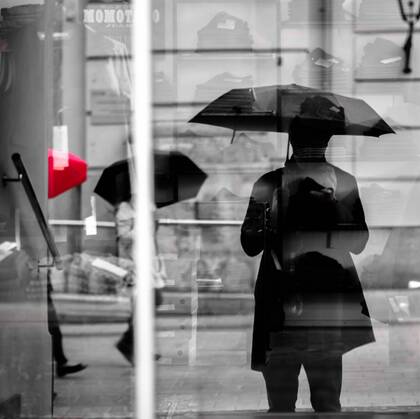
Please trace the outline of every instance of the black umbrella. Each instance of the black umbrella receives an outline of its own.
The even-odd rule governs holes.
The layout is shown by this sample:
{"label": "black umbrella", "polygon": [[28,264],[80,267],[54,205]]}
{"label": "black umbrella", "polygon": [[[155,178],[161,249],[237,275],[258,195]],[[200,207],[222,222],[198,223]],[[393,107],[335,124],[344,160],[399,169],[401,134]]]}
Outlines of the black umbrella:
{"label": "black umbrella", "polygon": [[131,198],[131,189],[129,169],[129,162],[126,158],[126,160],[117,161],[104,169],[94,190],[95,193],[111,204],[115,206],[124,201],[129,201]]}
{"label": "black umbrella", "polygon": [[182,153],[177,151],[166,152],[158,151],[154,153],[154,170],[155,192],[155,203],[158,208],[173,204],[174,203],[193,198],[197,195],[202,185],[207,178],[207,174],[200,169],[191,159]]}
{"label": "black umbrella", "polygon": [[[292,84],[293,85],[277,85],[251,88],[233,89],[213,101],[188,122],[200,123],[224,127],[244,131],[257,131],[288,132],[289,126],[294,117],[298,115],[312,125],[321,124],[323,128],[337,135],[358,135],[379,137],[381,135],[394,132],[392,128],[363,100]],[[327,113],[321,107],[319,111],[312,109],[306,113],[304,108],[306,101],[315,98],[325,98],[331,102],[331,106]]]}
{"label": "black umbrella", "polygon": [[[182,153],[177,151],[166,152],[160,151],[154,151],[154,183],[155,205],[159,208],[181,201],[195,197],[198,193],[207,176],[191,159]],[[129,161],[126,159],[117,162],[105,168],[94,190],[94,192],[114,206],[124,201],[129,201],[131,198],[131,189],[129,169]]]}

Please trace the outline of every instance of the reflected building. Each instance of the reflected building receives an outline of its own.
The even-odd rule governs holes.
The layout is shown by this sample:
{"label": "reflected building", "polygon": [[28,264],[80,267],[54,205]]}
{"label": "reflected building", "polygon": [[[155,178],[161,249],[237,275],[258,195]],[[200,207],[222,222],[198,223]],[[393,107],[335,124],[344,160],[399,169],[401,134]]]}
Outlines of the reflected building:
{"label": "reflected building", "polygon": [[253,38],[250,32],[249,26],[247,22],[224,11],[221,11],[214,16],[208,23],[208,24],[197,32],[197,49],[235,49],[239,48],[244,49],[248,49],[252,48],[253,42]]}
{"label": "reflected building", "polygon": [[236,88],[244,88],[249,87],[253,85],[253,80],[251,75],[239,76],[232,74],[228,72],[224,72],[213,77],[209,80],[202,84],[198,84],[196,88],[195,101],[201,103],[207,103],[212,100],[220,96],[230,90]]}
{"label": "reflected building", "polygon": [[288,23],[316,23],[320,24],[329,23],[341,23],[350,20],[351,16],[343,7],[344,0],[340,0],[336,1],[332,0],[315,0],[309,3],[307,0],[291,0],[288,5],[289,11],[289,19]]}
{"label": "reflected building", "polygon": [[294,68],[293,75],[296,83],[310,87],[341,93],[342,92],[350,92],[352,83],[350,67],[343,62],[343,60],[328,53],[321,48],[316,48],[308,54],[305,60]]}
{"label": "reflected building", "polygon": [[153,91],[154,99],[158,102],[173,102],[175,98],[175,93],[174,88],[169,78],[164,71],[157,71],[153,73]]}
{"label": "reflected building", "polygon": [[[155,399],[157,416],[200,415],[206,412],[216,417],[258,415],[268,407],[261,378],[250,370],[251,356],[253,294],[259,261],[248,258],[240,248],[240,227],[254,182],[264,173],[285,165],[287,149],[286,133],[252,131],[233,134],[231,129],[187,123],[208,103],[231,90],[264,86],[296,84],[364,99],[398,133],[377,138],[333,136],[325,158],[356,179],[371,234],[363,252],[350,258],[360,276],[377,341],[346,354],[344,368],[343,407],[347,410],[415,410],[420,404],[418,390],[420,353],[418,336],[420,271],[417,262],[420,245],[419,189],[419,113],[420,95],[417,33],[413,36],[412,75],[403,75],[406,23],[401,19],[397,0],[150,0],[151,45],[152,149],[182,151],[209,176],[195,198],[154,210],[157,249],[168,276],[156,317]],[[92,192],[105,166],[132,156],[133,80],[132,2],[124,0],[2,0],[0,7],[0,163],[2,174],[14,179],[17,171],[10,157],[19,152],[29,175],[37,198],[63,261],[63,271],[50,267],[52,259],[23,186],[18,181],[0,184],[0,417],[131,417],[134,410],[134,371],[113,347],[130,313],[132,293],[126,283],[137,281],[134,263],[119,257],[115,216],[117,208]],[[49,147],[78,154],[89,164],[87,182],[48,201],[47,156]],[[47,281],[54,287],[53,295],[65,342],[89,368],[77,377],[54,377],[47,313]],[[314,273],[306,274],[316,264],[309,256],[297,265],[310,289]],[[306,414],[310,408],[309,389],[302,385],[298,409]],[[335,303],[327,311],[330,317],[343,320]],[[315,206],[302,204],[301,212],[313,214]],[[300,344],[314,334],[299,335]],[[326,276],[330,285],[339,275]],[[333,268],[332,260],[320,262]],[[242,108],[252,109],[252,100]]]}
{"label": "reflected building", "polygon": [[397,77],[402,71],[404,59],[404,53],[400,46],[389,40],[379,37],[377,37],[374,41],[366,44],[363,49],[363,55],[360,64],[357,69],[357,77],[362,78],[388,78]]}
{"label": "reflected building", "polygon": [[388,28],[401,26],[402,24],[400,17],[400,13],[397,1],[389,0],[362,0],[359,5],[357,23],[360,28],[371,28],[385,26]]}

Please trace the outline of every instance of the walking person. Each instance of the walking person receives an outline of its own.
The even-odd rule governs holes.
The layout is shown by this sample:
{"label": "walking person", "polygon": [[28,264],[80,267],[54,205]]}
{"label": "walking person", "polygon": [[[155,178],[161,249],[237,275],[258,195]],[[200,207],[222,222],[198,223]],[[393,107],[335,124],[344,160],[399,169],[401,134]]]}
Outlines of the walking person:
{"label": "walking person", "polygon": [[[135,213],[131,202],[124,201],[118,205],[116,212],[117,239],[118,243],[118,257],[133,260],[134,228]],[[134,366],[134,346],[135,342],[134,335],[134,326],[133,322],[134,314],[134,298],[132,298],[132,308],[130,316],[128,320],[128,326],[126,330],[115,345],[118,350],[129,363]],[[155,254],[153,266],[153,276],[154,288],[155,308],[157,308],[163,303],[162,289],[165,287],[166,273],[165,267],[157,252],[155,240]],[[160,354],[156,353],[154,358],[157,360],[161,358]],[[136,284],[128,284],[134,289]],[[158,225],[156,223],[155,234],[156,234]]]}
{"label": "walking person", "polygon": [[342,378],[342,355],[352,349],[374,341],[372,327],[360,282],[350,254],[358,254],[363,251],[369,235],[355,179],[352,175],[328,163],[325,158],[325,152],[332,134],[331,123],[324,124],[321,117],[325,116],[337,126],[345,123],[344,109],[336,107],[328,98],[313,95],[301,104],[299,113],[290,123],[289,140],[293,148],[293,154],[284,167],[265,174],[254,185],[241,231],[241,241],[244,251],[250,256],[262,255],[255,290],[255,311],[252,350],[252,369],[262,372],[265,381],[270,412],[294,412],[297,399],[299,373],[303,365],[309,382],[312,406],[315,411],[332,412],[341,410],[340,398]]}
{"label": "walking person", "polygon": [[55,366],[57,377],[61,378],[69,374],[77,373],[87,368],[87,365],[81,363],[73,364],[69,364],[64,352],[63,343],[63,338],[58,318],[51,294],[53,290],[50,277],[51,273],[48,270],[47,279],[48,277],[47,290],[48,320],[48,329],[52,339],[53,358],[56,364]]}

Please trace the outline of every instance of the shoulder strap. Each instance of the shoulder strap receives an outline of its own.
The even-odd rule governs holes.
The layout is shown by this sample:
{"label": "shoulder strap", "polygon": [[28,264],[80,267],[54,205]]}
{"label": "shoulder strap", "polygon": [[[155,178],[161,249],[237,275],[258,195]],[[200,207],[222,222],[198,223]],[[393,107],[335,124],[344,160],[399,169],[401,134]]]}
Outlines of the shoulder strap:
{"label": "shoulder strap", "polygon": [[[283,172],[281,168],[276,171],[276,184],[273,190],[273,194],[271,204],[271,210],[270,214],[271,220],[271,227],[273,232],[278,232],[281,227],[282,215],[282,205],[283,181]],[[282,270],[281,261],[272,246],[270,246],[270,253],[273,260],[275,266],[278,271]],[[281,237],[280,242],[276,247],[278,249],[282,252]]]}

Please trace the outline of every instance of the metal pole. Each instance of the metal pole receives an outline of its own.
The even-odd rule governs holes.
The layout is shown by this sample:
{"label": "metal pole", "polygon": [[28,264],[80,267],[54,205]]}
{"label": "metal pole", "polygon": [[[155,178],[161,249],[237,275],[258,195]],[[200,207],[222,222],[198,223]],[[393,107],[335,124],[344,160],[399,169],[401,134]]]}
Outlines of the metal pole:
{"label": "metal pole", "polygon": [[145,419],[150,419],[154,418],[154,327],[154,305],[152,272],[153,242],[152,195],[152,178],[151,95],[151,19],[150,0],[135,0],[133,4],[134,12],[132,31],[134,66],[133,100],[134,108],[134,122],[133,126],[134,152],[137,170],[134,188],[134,193],[136,214],[134,259],[136,263],[137,275],[135,313],[135,331],[136,389],[135,393],[136,413],[136,418]]}
{"label": "metal pole", "polygon": [[408,1],[408,5],[409,11],[405,13],[404,7],[403,0],[398,0],[399,8],[402,20],[408,23],[408,32],[405,44],[404,44],[403,48],[405,55],[405,62],[404,66],[403,73],[410,74],[412,71],[410,64],[414,26],[420,17],[420,2],[418,5],[418,10],[415,14],[414,9],[415,4],[413,0]]}
{"label": "metal pole", "polygon": [[406,41],[403,47],[403,49],[405,53],[405,63],[403,71],[406,74],[410,74],[412,71],[410,64],[412,45],[412,40],[414,28],[414,24],[411,20],[409,23],[409,29]]}
{"label": "metal pole", "polygon": [[407,21],[407,17],[404,11],[404,7],[402,1],[403,0],[398,0],[399,8],[401,16],[401,18],[405,21]]}

